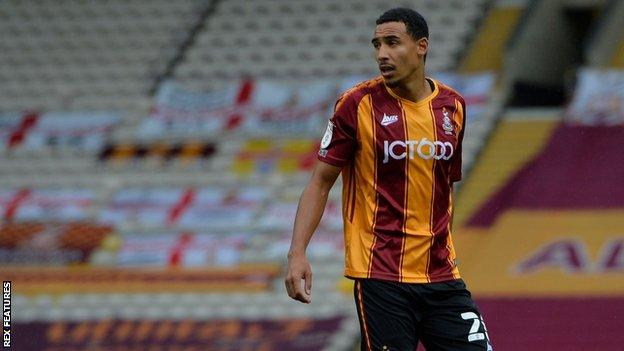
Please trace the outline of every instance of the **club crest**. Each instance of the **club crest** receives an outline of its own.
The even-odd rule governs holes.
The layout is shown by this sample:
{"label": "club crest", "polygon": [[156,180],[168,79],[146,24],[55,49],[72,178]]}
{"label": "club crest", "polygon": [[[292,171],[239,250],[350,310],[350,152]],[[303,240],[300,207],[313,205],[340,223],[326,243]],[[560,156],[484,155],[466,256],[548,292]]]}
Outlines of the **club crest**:
{"label": "club crest", "polygon": [[454,132],[454,128],[451,120],[449,116],[449,112],[444,107],[442,111],[444,117],[443,118],[443,123],[442,127],[444,130],[446,135],[452,135]]}

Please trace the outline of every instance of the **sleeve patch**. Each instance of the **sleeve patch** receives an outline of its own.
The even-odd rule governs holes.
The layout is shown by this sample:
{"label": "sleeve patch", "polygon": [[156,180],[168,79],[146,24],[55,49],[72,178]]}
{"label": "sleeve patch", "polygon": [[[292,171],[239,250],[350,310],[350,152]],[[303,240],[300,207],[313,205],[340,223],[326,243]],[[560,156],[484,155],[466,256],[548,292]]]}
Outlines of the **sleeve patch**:
{"label": "sleeve patch", "polygon": [[320,149],[326,149],[330,144],[332,139],[333,131],[333,124],[330,119],[328,123],[324,136],[322,138],[320,147],[322,148]]}

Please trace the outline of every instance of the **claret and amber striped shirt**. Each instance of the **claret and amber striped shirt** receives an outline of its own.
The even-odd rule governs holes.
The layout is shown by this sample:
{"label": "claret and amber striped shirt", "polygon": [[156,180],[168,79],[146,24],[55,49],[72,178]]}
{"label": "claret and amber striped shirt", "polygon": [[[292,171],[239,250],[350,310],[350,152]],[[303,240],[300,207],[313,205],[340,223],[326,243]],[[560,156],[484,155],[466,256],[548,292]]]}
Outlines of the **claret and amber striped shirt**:
{"label": "claret and amber striped shirt", "polygon": [[435,282],[459,278],[459,272],[454,262],[455,254],[451,238],[452,196],[452,183],[461,179],[461,144],[464,132],[465,116],[465,103],[461,95],[437,81],[427,78],[434,88],[430,96],[419,102],[410,101],[393,94],[380,77],[359,84],[346,92],[338,99],[335,110],[322,140],[318,158],[322,161],[342,168],[344,233],[346,250],[345,275],[351,278],[372,278],[411,283]]}

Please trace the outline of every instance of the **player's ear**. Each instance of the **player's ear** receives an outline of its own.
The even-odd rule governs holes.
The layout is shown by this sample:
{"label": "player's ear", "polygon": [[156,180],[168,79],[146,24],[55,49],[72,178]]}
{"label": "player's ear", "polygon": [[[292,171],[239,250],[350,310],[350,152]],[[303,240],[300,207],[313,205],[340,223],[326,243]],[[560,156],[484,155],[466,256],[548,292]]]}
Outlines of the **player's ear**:
{"label": "player's ear", "polygon": [[428,39],[425,37],[422,38],[418,40],[417,41],[417,51],[418,55],[424,56],[427,54],[428,50]]}

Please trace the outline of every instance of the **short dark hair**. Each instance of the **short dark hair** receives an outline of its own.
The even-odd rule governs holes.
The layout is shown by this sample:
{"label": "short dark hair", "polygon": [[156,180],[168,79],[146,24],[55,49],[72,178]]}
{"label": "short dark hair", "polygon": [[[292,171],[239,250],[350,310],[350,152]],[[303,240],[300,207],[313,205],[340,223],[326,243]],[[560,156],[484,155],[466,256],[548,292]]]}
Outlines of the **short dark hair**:
{"label": "short dark hair", "polygon": [[427,22],[421,14],[409,8],[399,8],[401,7],[391,9],[382,14],[376,21],[377,26],[378,25],[389,22],[401,22],[405,23],[407,32],[413,39],[418,40],[424,37],[428,39],[429,35]]}

